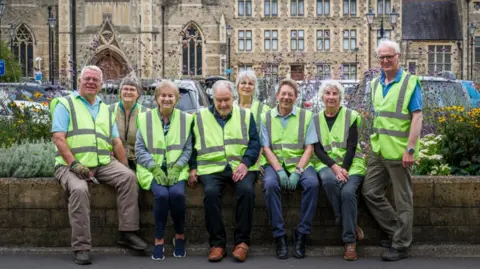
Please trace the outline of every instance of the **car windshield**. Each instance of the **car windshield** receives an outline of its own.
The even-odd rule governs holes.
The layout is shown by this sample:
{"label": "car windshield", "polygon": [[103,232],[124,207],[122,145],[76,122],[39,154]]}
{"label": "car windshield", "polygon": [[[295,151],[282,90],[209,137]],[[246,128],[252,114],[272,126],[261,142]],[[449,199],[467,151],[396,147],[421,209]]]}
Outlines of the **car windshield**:
{"label": "car windshield", "polygon": [[197,109],[198,108],[197,103],[196,101],[195,103],[195,97],[193,93],[186,89],[182,88],[179,89],[180,93],[180,99],[176,106],[176,108],[181,110],[184,111],[193,111]]}

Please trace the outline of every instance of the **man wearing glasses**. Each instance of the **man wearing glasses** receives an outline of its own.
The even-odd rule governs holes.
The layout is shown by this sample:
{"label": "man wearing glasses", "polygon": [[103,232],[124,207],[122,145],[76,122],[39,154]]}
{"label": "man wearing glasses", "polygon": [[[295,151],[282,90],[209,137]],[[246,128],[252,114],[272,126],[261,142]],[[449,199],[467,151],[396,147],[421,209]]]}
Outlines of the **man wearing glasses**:
{"label": "man wearing glasses", "polygon": [[[369,209],[381,227],[388,235],[388,240],[382,240],[381,245],[389,249],[382,254],[382,259],[386,261],[396,261],[407,257],[407,250],[412,242],[413,214],[412,180],[411,173],[412,166],[418,153],[419,138],[422,124],[422,96],[420,83],[417,77],[406,72],[399,67],[400,48],[398,43],[388,40],[382,40],[377,49],[377,55],[382,69],[380,76],[372,80],[370,84],[373,108],[375,113],[372,134],[370,138],[372,150],[368,159],[367,172],[362,189],[362,193]],[[385,197],[385,189],[391,183],[393,188],[396,211]]]}

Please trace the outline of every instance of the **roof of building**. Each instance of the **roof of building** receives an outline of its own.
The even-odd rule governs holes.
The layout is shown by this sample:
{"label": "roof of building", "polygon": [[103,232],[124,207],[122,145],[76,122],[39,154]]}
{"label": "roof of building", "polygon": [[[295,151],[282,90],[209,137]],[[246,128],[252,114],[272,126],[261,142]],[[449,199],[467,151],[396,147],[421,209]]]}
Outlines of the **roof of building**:
{"label": "roof of building", "polygon": [[462,34],[456,1],[454,0],[402,0],[402,10],[401,14],[402,20],[402,39],[407,40],[462,40]]}

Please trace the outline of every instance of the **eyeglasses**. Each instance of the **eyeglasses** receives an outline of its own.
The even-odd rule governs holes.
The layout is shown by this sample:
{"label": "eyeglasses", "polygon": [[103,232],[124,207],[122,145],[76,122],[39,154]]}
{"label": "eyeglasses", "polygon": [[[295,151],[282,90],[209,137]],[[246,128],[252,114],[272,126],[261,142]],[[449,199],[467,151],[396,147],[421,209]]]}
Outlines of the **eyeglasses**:
{"label": "eyeglasses", "polygon": [[377,60],[378,59],[381,61],[388,60],[386,61],[390,61],[398,54],[393,54],[395,55],[387,55],[381,56],[377,56]]}
{"label": "eyeglasses", "polygon": [[100,79],[93,77],[84,77],[80,79],[86,82],[91,81],[95,83],[101,82],[100,81]]}

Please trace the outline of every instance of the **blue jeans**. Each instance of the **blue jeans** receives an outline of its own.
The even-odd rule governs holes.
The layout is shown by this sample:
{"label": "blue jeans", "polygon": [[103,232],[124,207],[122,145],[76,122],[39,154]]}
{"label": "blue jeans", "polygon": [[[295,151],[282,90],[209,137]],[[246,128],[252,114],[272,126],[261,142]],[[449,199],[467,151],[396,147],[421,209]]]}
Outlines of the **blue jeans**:
{"label": "blue jeans", "polygon": [[[283,221],[281,198],[281,190],[278,177],[276,172],[270,165],[264,166],[264,190],[263,188],[265,203],[267,208],[269,220],[272,226],[272,232],[274,237],[285,236],[284,219]],[[303,234],[310,234],[311,232],[312,221],[316,211],[318,195],[319,182],[315,171],[312,167],[308,167],[301,176],[299,183],[302,188],[301,209],[300,222],[296,228],[297,231]]]}
{"label": "blue jeans", "polygon": [[153,213],[155,222],[155,239],[162,239],[165,234],[165,229],[169,210],[170,208],[176,234],[184,234],[186,208],[185,199],[185,181],[181,181],[170,187],[160,185],[153,179],[151,186],[151,190],[154,195]]}
{"label": "blue jeans", "polygon": [[350,175],[346,183],[342,183],[337,180],[336,177],[331,168],[325,167],[318,172],[318,175],[321,181],[327,197],[333,208],[335,217],[341,217],[343,228],[342,240],[346,243],[356,243],[356,235],[355,231],[357,220],[357,203],[356,192],[363,180],[363,176],[355,175]]}

